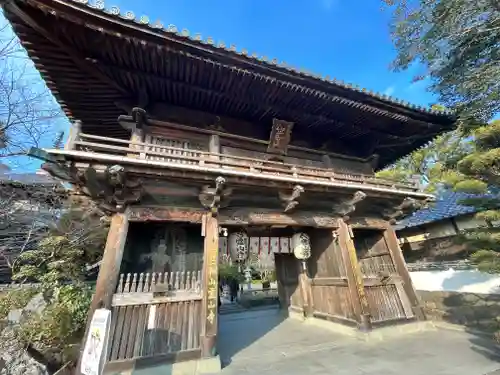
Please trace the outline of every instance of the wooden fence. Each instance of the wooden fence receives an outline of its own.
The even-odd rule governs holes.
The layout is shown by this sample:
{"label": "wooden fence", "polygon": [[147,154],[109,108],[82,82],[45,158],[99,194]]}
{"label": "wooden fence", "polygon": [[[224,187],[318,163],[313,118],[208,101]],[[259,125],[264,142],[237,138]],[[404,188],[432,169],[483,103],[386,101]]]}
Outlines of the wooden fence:
{"label": "wooden fence", "polygon": [[140,274],[121,274],[116,293],[113,298],[113,307],[108,358],[109,362],[118,361],[151,358],[175,353],[200,350],[201,320],[201,270],[193,272],[183,272]]}

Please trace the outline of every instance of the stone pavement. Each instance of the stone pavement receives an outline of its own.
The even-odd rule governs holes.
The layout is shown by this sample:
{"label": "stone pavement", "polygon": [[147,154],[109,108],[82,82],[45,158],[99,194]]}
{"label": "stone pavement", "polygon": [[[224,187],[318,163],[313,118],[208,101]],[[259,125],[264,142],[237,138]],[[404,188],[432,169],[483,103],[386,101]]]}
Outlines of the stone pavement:
{"label": "stone pavement", "polygon": [[500,355],[488,340],[463,332],[457,331],[430,329],[420,332],[402,333],[379,340],[362,340],[293,319],[286,319],[276,310],[262,310],[260,311],[224,315],[220,317],[219,350],[223,365],[222,375],[269,375],[273,374],[302,375],[354,375],[358,374],[389,375],[395,374],[416,375],[500,375]]}

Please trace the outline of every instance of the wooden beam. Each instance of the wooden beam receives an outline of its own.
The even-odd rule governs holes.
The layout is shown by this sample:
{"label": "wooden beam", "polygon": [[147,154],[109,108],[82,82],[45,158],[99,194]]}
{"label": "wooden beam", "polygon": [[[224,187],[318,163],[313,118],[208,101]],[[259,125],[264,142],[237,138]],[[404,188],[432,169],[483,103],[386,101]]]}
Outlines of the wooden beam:
{"label": "wooden beam", "polygon": [[[423,309],[420,305],[420,302],[414,287],[402,252],[394,229],[389,224],[384,232],[384,237],[396,270],[401,277],[402,281],[402,286],[407,297],[410,301],[414,314],[418,320],[425,320],[426,318]],[[398,292],[402,300],[404,309],[406,310],[404,303],[405,301],[404,296],[401,296],[401,284]]]}
{"label": "wooden beam", "polygon": [[[127,208],[123,213],[118,213],[114,214],[111,220],[103,256],[99,272],[94,295],[92,299],[87,319],[87,323],[84,338],[87,337],[88,331],[93,316],[96,309],[101,308],[111,309],[113,301],[113,297],[117,284],[127,236],[129,224],[129,212]],[[78,364],[79,369],[83,353],[80,353]]]}
{"label": "wooden beam", "polygon": [[127,209],[122,213],[115,213],[112,217],[99,273],[96,285],[96,290],[91,305],[91,310],[97,308],[98,304],[108,309],[112,306],[113,296],[118,280],[121,263],[123,256],[128,231],[130,211]]}
{"label": "wooden beam", "polygon": [[360,330],[365,331],[371,330],[371,321],[369,311],[369,307],[364,288],[363,279],[359,265],[353,240],[353,235],[352,231],[342,219],[338,219],[338,238],[341,249],[343,259],[346,266],[346,273],[348,280],[348,285],[354,310],[359,326]]}
{"label": "wooden beam", "polygon": [[[277,210],[272,210],[256,208],[247,208],[243,209],[221,209],[218,215],[219,224],[224,225],[273,225],[304,226],[322,228],[338,228],[338,216],[332,216],[331,214],[314,212],[302,212],[286,214]],[[191,207],[190,208],[159,206],[132,206],[130,209],[130,221],[144,222],[151,221],[173,221],[193,223],[201,223],[205,213],[204,209]],[[386,220],[375,218],[351,218],[348,223],[354,228],[386,229],[387,225]]]}
{"label": "wooden beam", "polygon": [[79,141],[79,136],[81,132],[81,125],[82,127],[81,121],[77,120],[72,124],[71,123],[70,128],[69,135],[64,148],[67,150],[75,150],[76,148],[75,142]]}
{"label": "wooden beam", "polygon": [[211,357],[216,355],[216,341],[218,325],[218,243],[219,239],[217,218],[210,212],[204,215],[203,219],[202,230],[205,237],[204,244],[203,275],[203,292],[201,321],[201,349],[202,357]]}
{"label": "wooden beam", "polygon": [[[397,134],[378,131],[372,128],[367,128],[353,124],[347,124],[342,122],[320,114],[308,113],[303,110],[286,108],[281,107],[274,104],[267,99],[252,99],[244,98],[240,96],[239,99],[246,104],[252,106],[262,106],[271,107],[276,113],[289,113],[291,117],[298,117],[298,115],[307,115],[311,122],[319,122],[336,123],[342,126],[349,126],[359,131],[360,135],[371,134],[395,140],[405,140],[406,138]],[[189,84],[182,81],[137,70],[133,70],[109,64],[97,59],[91,59],[94,64],[110,71],[116,71],[122,74],[136,76],[146,80],[154,80],[166,82],[184,88],[188,88],[217,98],[223,101],[228,100],[233,100],[235,95],[239,96],[240,93],[225,93],[206,88],[199,85]],[[325,95],[331,97],[331,101],[343,102],[346,103],[347,101],[357,106],[360,103],[354,103],[347,99],[336,96]],[[384,110],[376,109],[379,114],[383,113],[393,118],[398,115],[391,114],[390,112]],[[404,115],[400,117],[407,119]],[[416,122],[418,120],[411,120]]]}

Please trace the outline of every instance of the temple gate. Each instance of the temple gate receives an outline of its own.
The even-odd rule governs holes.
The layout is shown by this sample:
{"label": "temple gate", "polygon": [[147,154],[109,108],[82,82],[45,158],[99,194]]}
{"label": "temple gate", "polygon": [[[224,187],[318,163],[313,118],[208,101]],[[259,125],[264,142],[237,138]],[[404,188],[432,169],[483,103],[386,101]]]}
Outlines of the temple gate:
{"label": "temple gate", "polygon": [[232,232],[244,233],[240,251],[258,250],[264,263],[275,261],[282,307],[311,319],[324,319],[367,331],[384,324],[425,319],[391,225],[402,216],[434,199],[413,185],[375,178],[373,173],[423,145],[442,132],[454,128],[455,118],[448,113],[419,107],[293,68],[281,63],[196,36],[191,38],[188,31],[149,22],[147,16],[136,20],[133,13],[82,0],[14,0],[2,2],[3,11],[73,126],[65,149],[32,149],[29,154],[44,161],[43,169],[71,184],[78,193],[88,195],[112,216],[111,223],[89,316],[100,306],[112,310],[112,334],[105,368],[110,371],[142,365],[194,360],[217,364],[217,285],[218,265]]}

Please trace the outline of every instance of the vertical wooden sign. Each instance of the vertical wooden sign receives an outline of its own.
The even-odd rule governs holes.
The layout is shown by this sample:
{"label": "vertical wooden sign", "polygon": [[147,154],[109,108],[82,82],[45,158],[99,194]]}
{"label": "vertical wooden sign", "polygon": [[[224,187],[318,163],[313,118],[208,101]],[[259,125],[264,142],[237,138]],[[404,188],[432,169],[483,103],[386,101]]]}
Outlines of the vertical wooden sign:
{"label": "vertical wooden sign", "polygon": [[267,152],[275,154],[286,155],[287,151],[288,145],[291,139],[291,134],[294,123],[276,119],[273,119],[273,124],[268,145]]}
{"label": "vertical wooden sign", "polygon": [[204,259],[203,268],[204,272],[203,279],[203,290],[202,333],[201,348],[203,357],[209,357],[215,355],[216,347],[218,304],[218,253],[219,249],[218,242],[218,221],[211,213],[207,213],[204,218],[204,233],[205,237],[204,244]]}

